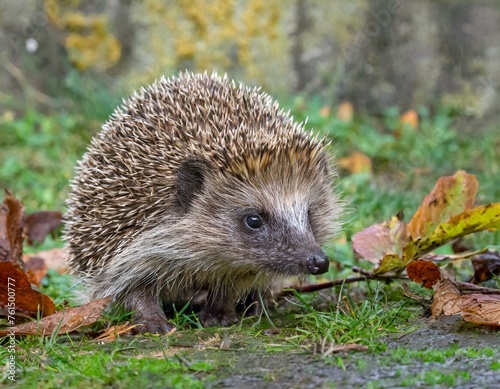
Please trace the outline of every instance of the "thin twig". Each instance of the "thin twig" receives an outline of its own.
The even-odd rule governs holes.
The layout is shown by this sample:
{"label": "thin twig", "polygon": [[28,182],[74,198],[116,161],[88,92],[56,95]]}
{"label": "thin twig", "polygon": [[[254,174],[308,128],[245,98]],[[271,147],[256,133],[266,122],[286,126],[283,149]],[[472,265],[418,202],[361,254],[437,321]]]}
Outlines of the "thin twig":
{"label": "thin twig", "polygon": [[391,281],[395,279],[401,279],[408,280],[408,277],[397,276],[393,276],[373,275],[366,272],[363,276],[357,277],[351,277],[343,279],[316,284],[312,284],[294,288],[290,288],[285,290],[281,292],[279,297],[292,296],[295,292],[300,293],[308,293],[330,288],[341,285],[350,283],[367,281],[368,280],[376,280]]}
{"label": "thin twig", "polygon": [[496,289],[492,288],[484,287],[466,282],[453,281],[453,283],[457,286],[460,291],[461,292],[465,294],[471,294],[475,293],[482,294],[495,294],[500,295],[500,289]]}

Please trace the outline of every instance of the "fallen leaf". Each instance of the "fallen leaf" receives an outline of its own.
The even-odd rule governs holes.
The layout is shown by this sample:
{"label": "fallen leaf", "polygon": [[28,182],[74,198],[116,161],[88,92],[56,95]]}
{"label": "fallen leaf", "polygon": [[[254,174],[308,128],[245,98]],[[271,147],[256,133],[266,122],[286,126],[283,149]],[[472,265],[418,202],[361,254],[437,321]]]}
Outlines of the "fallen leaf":
{"label": "fallen leaf", "polygon": [[434,293],[434,297],[433,302],[431,306],[432,316],[448,315],[452,315],[461,313],[460,304],[462,300],[462,296],[457,286],[450,280],[444,277],[441,281],[433,285]]}
{"label": "fallen leaf", "polygon": [[41,251],[35,254],[28,254],[24,255],[23,259],[26,264],[32,257],[38,257],[43,259],[48,269],[54,270],[61,274],[65,273],[68,269],[68,264],[66,259],[68,256],[67,250],[59,248],[55,248],[49,250]]}
{"label": "fallen leaf", "polygon": [[331,109],[330,106],[326,105],[322,106],[319,112],[320,116],[324,118],[328,117],[330,114]]}
{"label": "fallen leaf", "polygon": [[472,261],[472,263],[474,270],[474,276],[470,282],[474,284],[489,280],[495,275],[500,276],[500,253],[496,251],[490,250],[488,252],[477,255]]}
{"label": "fallen leaf", "polygon": [[403,255],[407,263],[456,238],[484,230],[500,230],[500,203],[494,203],[476,207],[459,214],[453,216],[446,222],[439,224],[434,231],[429,236],[420,238],[409,242],[403,250]]}
{"label": "fallen leaf", "polygon": [[22,220],[24,209],[22,204],[7,188],[5,191],[5,197],[3,201],[0,205],[0,261],[4,262],[8,261],[16,264],[21,267],[23,267],[22,254],[23,249],[22,244],[23,237],[22,232]]}
{"label": "fallen leaf", "polygon": [[423,298],[419,295],[418,294],[411,291],[409,286],[406,282],[402,282],[401,285],[403,292],[404,296],[405,296],[421,304],[423,304],[428,305],[428,301],[424,298]]}
{"label": "fallen leaf", "polygon": [[55,311],[55,307],[50,298],[37,291],[32,289],[27,274],[18,266],[11,262],[0,262],[0,314],[9,317],[9,323],[11,317],[37,317],[38,315],[45,316],[52,315]]}
{"label": "fallen leaf", "polygon": [[315,353],[319,346],[319,351],[323,356],[327,356],[336,353],[352,351],[367,351],[369,350],[368,346],[358,344],[354,343],[346,344],[327,344],[324,340],[320,345],[315,346]]}
{"label": "fallen leaf", "polygon": [[31,284],[33,284],[39,287],[42,279],[47,273],[48,269],[46,264],[42,257],[35,256],[31,256],[25,264],[25,270]]}
{"label": "fallen leaf", "polygon": [[372,166],[371,159],[363,153],[357,151],[346,157],[340,158],[338,161],[339,166],[350,173],[372,173]]}
{"label": "fallen leaf", "polygon": [[[73,308],[68,308],[63,311],[58,312],[39,320],[27,323],[17,326],[15,331],[16,335],[39,335],[48,336],[57,332],[57,334],[65,334],[76,330],[80,328],[91,324],[95,322],[112,299],[110,296],[102,299],[92,301],[82,306]],[[5,336],[9,332],[2,330],[0,336]]]}
{"label": "fallen leaf", "polygon": [[[487,325],[500,326],[500,294],[496,294],[497,290],[495,290],[495,294],[489,294],[490,290],[487,288],[483,288],[472,284],[462,283],[455,283],[441,273],[441,280],[433,285],[434,293],[434,297],[431,309],[433,316],[461,314],[465,321]],[[463,294],[461,289],[477,292],[470,294]]]}
{"label": "fallen leaf", "polygon": [[440,268],[434,263],[428,260],[416,260],[407,265],[406,269],[409,278],[427,288],[432,289],[432,286],[438,282],[442,279]]}
{"label": "fallen leaf", "polygon": [[419,124],[418,115],[416,111],[412,109],[410,109],[403,114],[400,119],[400,124],[402,125],[406,125],[412,128],[413,129],[417,129]]}
{"label": "fallen leaf", "polygon": [[61,212],[53,211],[38,211],[40,212],[35,212],[26,216],[23,221],[23,230],[29,244],[44,242],[45,237],[60,226],[62,225],[62,216]]}
{"label": "fallen leaf", "polygon": [[451,246],[453,253],[458,254],[467,252],[473,250],[473,245],[469,242],[465,242],[463,238],[459,238],[455,240],[454,240]]}
{"label": "fallen leaf", "polygon": [[369,261],[377,265],[379,264],[383,269],[387,268],[391,269],[395,267],[401,267],[403,259],[401,257],[404,247],[407,245],[409,237],[407,232],[405,223],[400,215],[396,215],[386,222],[381,224],[375,224],[355,234],[352,238],[352,246],[357,256]]}
{"label": "fallen leaf", "polygon": [[354,108],[351,102],[345,101],[340,104],[337,111],[337,118],[342,121],[344,122],[348,122],[352,121],[354,114]]}
{"label": "fallen leaf", "polygon": [[445,222],[451,217],[461,213],[469,209],[473,206],[475,197],[478,187],[478,182],[474,175],[468,174],[462,170],[456,173],[452,176],[445,176],[438,179],[435,186],[431,192],[425,197],[423,202],[408,224],[408,229],[410,236],[414,239],[427,236],[433,232],[439,224]]}
{"label": "fallen leaf", "polygon": [[499,289],[484,287],[466,282],[464,282],[454,281],[455,284],[459,289],[462,294],[483,294],[496,295],[496,294],[500,295],[500,289]]}
{"label": "fallen leaf", "polygon": [[375,264],[379,263],[386,253],[390,251],[392,247],[389,228],[384,224],[375,224],[370,226],[355,234],[352,238],[352,247],[356,254],[363,259],[371,262]]}
{"label": "fallen leaf", "polygon": [[125,323],[107,328],[101,331],[101,334],[94,340],[104,342],[108,342],[116,340],[120,335],[125,334],[129,334],[133,328],[137,327],[137,324],[130,324],[130,322],[125,322]]}
{"label": "fallen leaf", "polygon": [[373,275],[380,275],[386,273],[393,272],[399,274],[406,265],[404,258],[396,254],[386,254],[380,262],[378,267],[373,271]]}
{"label": "fallen leaf", "polygon": [[406,223],[404,222],[403,217],[404,217],[402,212],[400,212],[395,216],[391,217],[391,219],[385,223],[389,230],[389,234],[392,245],[392,251],[399,256],[401,256],[405,247],[409,240],[409,236]]}
{"label": "fallen leaf", "polygon": [[500,326],[500,295],[473,294],[471,295],[463,296],[460,306],[464,320],[478,324],[497,326]]}

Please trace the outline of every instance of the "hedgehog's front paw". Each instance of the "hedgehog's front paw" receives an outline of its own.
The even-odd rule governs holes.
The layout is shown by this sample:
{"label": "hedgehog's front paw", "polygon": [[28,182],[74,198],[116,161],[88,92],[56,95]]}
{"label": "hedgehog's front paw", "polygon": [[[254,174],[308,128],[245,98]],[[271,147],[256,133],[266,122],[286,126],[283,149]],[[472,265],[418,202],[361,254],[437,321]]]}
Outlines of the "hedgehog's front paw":
{"label": "hedgehog's front paw", "polygon": [[159,334],[165,334],[171,331],[175,326],[168,321],[163,311],[156,298],[154,298],[144,293],[134,293],[125,297],[124,302],[125,307],[133,311],[133,322],[136,326],[132,330],[132,334],[142,334],[146,333]]}
{"label": "hedgehog's front paw", "polygon": [[197,314],[198,318],[203,326],[204,327],[213,327],[219,325],[223,327],[227,327],[239,322],[240,320],[240,316],[236,314],[235,309],[217,309],[209,307],[205,307]]}
{"label": "hedgehog's front paw", "polygon": [[166,319],[165,315],[163,313],[159,314],[155,314],[147,316],[141,315],[139,314],[134,316],[133,322],[136,326],[132,330],[132,334],[142,334],[146,333],[157,334],[163,335],[171,331],[175,326]]}

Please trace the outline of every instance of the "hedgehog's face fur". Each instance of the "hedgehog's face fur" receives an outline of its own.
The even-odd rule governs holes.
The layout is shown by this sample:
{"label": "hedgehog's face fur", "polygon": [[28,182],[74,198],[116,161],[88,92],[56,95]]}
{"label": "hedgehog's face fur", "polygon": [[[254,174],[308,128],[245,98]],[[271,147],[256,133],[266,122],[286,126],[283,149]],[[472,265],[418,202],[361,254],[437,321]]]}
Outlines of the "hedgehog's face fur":
{"label": "hedgehog's face fur", "polygon": [[328,269],[328,260],[320,247],[331,234],[332,220],[336,204],[331,192],[331,176],[326,156],[318,159],[315,165],[295,163],[301,161],[290,161],[284,154],[275,156],[263,169],[249,173],[245,176],[224,173],[215,168],[209,161],[189,160],[179,167],[177,197],[183,213],[182,218],[186,224],[192,226],[190,240],[196,243],[198,234],[206,256],[212,264],[218,263],[224,271],[250,275],[295,276],[325,273]]}

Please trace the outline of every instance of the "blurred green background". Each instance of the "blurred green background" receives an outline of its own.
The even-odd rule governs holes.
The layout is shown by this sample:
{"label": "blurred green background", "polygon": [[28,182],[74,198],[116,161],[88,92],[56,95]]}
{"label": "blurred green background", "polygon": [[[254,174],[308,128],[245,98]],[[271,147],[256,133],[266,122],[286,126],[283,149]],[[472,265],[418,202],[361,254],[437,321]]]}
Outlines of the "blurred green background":
{"label": "blurred green background", "polygon": [[[92,137],[123,98],[162,75],[174,75],[181,71],[217,71],[248,84],[261,86],[301,121],[308,118],[307,127],[331,135],[341,168],[338,186],[351,206],[346,225],[346,237],[374,222],[380,222],[404,209],[407,221],[438,178],[464,168],[480,180],[478,204],[500,200],[500,96],[500,3],[494,0],[478,2],[451,0],[431,1],[364,0],[222,1],[117,0],[112,2],[73,0],[22,0],[1,2],[0,8],[0,188],[10,188],[25,204],[28,212],[44,209],[62,210],[75,163],[81,156]],[[479,244],[499,244],[498,234],[483,234]]]}

